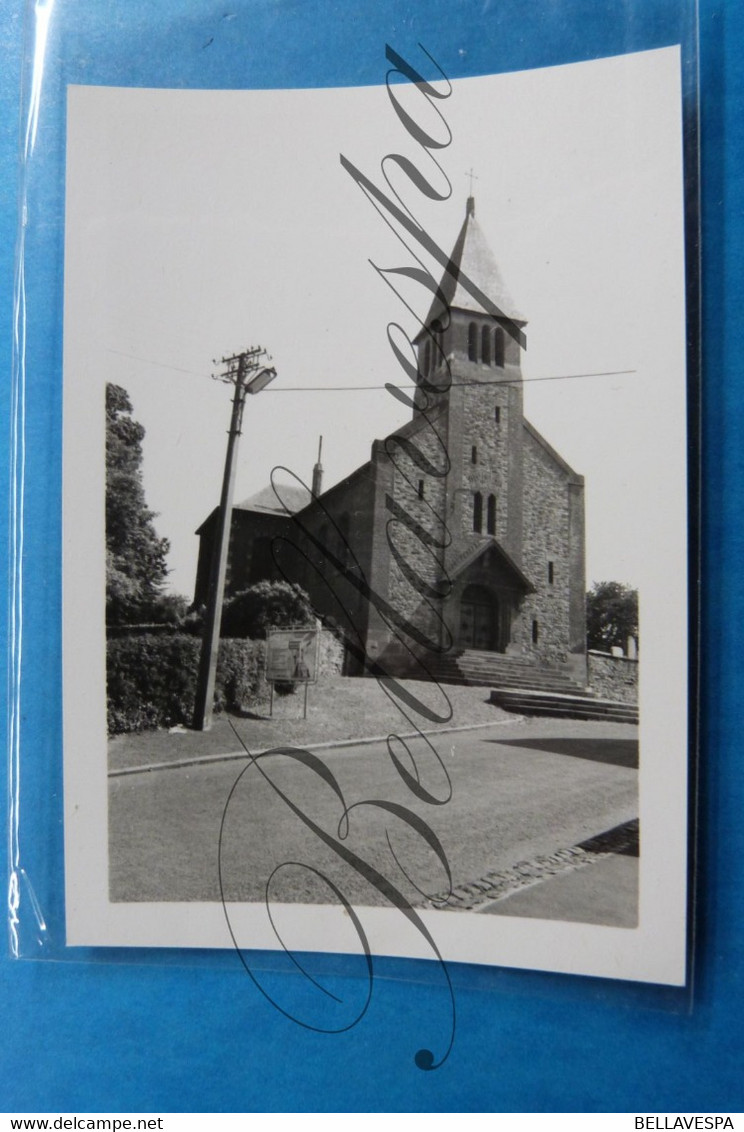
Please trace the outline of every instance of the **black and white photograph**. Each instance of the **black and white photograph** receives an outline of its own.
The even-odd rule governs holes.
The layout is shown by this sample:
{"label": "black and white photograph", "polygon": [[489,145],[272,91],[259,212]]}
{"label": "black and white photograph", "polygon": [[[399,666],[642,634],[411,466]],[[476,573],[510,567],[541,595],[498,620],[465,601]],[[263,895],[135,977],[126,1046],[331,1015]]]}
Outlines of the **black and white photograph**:
{"label": "black and white photograph", "polygon": [[451,81],[422,45],[405,55],[388,45],[376,86],[342,89],[223,91],[73,87],[68,90],[64,342],[64,656],[66,909],[70,945],[267,949],[405,956],[675,984],[685,983],[687,902],[687,485],[684,207],[679,49],[669,48],[551,68]]}

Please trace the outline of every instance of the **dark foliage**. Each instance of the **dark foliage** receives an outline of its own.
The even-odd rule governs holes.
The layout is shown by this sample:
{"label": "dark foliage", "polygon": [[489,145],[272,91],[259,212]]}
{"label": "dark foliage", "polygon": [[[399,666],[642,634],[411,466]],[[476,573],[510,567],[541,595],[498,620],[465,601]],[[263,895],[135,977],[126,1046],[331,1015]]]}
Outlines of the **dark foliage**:
{"label": "dark foliage", "polygon": [[306,626],[314,626],[315,618],[308,594],[298,585],[285,582],[261,581],[229,599],[224,606],[221,631],[224,637],[266,638],[267,629]]}
{"label": "dark foliage", "polygon": [[608,652],[614,646],[625,648],[629,637],[638,638],[638,591],[627,585],[616,582],[600,582],[594,584],[587,595],[587,643],[589,648]]}
{"label": "dark foliage", "polygon": [[158,616],[164,612],[162,586],[167,574],[166,558],[169,548],[168,539],[158,537],[153,524],[154,514],[146,506],[142,477],[142,453],[143,427],[132,418],[132,406],[126,390],[108,382],[106,389],[106,542],[107,564],[107,621],[112,624],[167,620],[168,616]]}
{"label": "dark foliage", "polygon": [[284,697],[296,694],[299,685],[294,682],[284,681],[274,681],[274,691],[277,696]]}
{"label": "dark foliage", "polygon": [[[142,635],[109,639],[107,649],[108,726],[110,733],[137,731],[180,724],[191,725],[201,644],[197,637],[183,634],[164,635]],[[263,691],[264,643],[247,640],[227,640],[220,643],[215,692],[215,711],[236,710]]]}

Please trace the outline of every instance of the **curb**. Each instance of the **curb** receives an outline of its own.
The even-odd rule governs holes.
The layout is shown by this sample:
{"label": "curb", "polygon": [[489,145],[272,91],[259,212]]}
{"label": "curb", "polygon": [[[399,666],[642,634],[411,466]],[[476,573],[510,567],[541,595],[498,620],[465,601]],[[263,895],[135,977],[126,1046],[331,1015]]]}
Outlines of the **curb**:
{"label": "curb", "polygon": [[[266,753],[275,748],[265,748],[249,753],[243,750],[214,755],[208,755],[113,770],[109,771],[107,777],[111,778],[150,772],[249,759]],[[437,730],[396,733],[398,738],[405,739],[415,738],[421,735],[427,737],[431,736],[472,731],[524,722],[524,716],[515,715],[507,719],[484,723],[444,728]],[[389,734],[362,738],[338,740],[304,745],[302,749],[310,751],[333,750],[356,746],[369,745],[387,741]],[[297,746],[297,744],[285,744],[285,746]]]}
{"label": "curb", "polygon": [[496,871],[492,871],[477,879],[455,887],[449,892],[430,897],[425,906],[437,909],[447,908],[464,911],[487,912],[490,907],[528,888],[547,883],[554,878],[586,867],[616,855],[626,855],[637,858],[639,854],[639,818],[633,818],[570,847],[562,847]]}

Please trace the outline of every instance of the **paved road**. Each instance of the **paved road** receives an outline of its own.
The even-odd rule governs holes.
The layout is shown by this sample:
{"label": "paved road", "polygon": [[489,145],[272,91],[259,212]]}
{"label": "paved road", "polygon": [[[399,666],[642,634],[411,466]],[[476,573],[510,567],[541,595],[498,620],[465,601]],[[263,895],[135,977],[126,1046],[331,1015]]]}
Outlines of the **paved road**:
{"label": "paved road", "polygon": [[[447,891],[446,857],[461,907],[463,891],[479,893],[475,909],[489,914],[542,915],[584,919],[599,915],[601,922],[633,923],[635,896],[634,861],[574,849],[588,840],[637,816],[636,729],[628,725],[535,720],[411,741],[408,753],[401,744],[393,751],[411,780],[411,789],[396,770],[385,743],[319,752],[303,761],[284,755],[270,755],[257,765],[233,761],[135,774],[110,779],[111,897],[116,900],[219,900],[218,845],[224,815],[222,872],[227,899],[263,901],[271,875],[273,901],[329,902],[328,888],[307,865],[330,877],[352,903],[366,905],[387,903],[364,870],[370,865],[415,904]],[[348,832],[339,826],[344,806],[351,808]],[[608,891],[604,910],[597,913],[597,894]],[[487,876],[500,878],[489,894]],[[345,852],[355,854],[355,864],[340,857]]]}

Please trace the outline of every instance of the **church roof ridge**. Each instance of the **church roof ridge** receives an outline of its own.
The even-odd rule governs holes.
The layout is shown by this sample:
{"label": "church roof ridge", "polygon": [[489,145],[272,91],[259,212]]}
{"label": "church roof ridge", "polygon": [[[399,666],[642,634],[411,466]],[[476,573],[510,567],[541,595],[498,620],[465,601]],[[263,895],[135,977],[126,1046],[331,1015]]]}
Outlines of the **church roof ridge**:
{"label": "church roof ridge", "polygon": [[539,431],[525,416],[522,421],[525,430],[548,454],[558,465],[569,478],[578,484],[584,484],[584,476],[576,472]]}
{"label": "church roof ridge", "polygon": [[[475,216],[475,199],[470,195],[466,205],[466,214],[451,254],[449,265],[442,278],[440,286],[449,307],[481,314],[487,313],[482,306],[462,283],[460,277],[460,272],[476,285],[500,310],[504,316],[514,321],[523,323],[527,321],[514,302],[506,287],[499,267],[488,242]],[[440,304],[435,297],[426,321],[427,326],[440,311]]]}
{"label": "church roof ridge", "polygon": [[302,485],[281,483],[281,498],[279,498],[272,485],[268,484],[253,495],[238,503],[234,504],[234,510],[253,511],[283,515],[293,514],[305,507],[311,496],[309,489]]}

